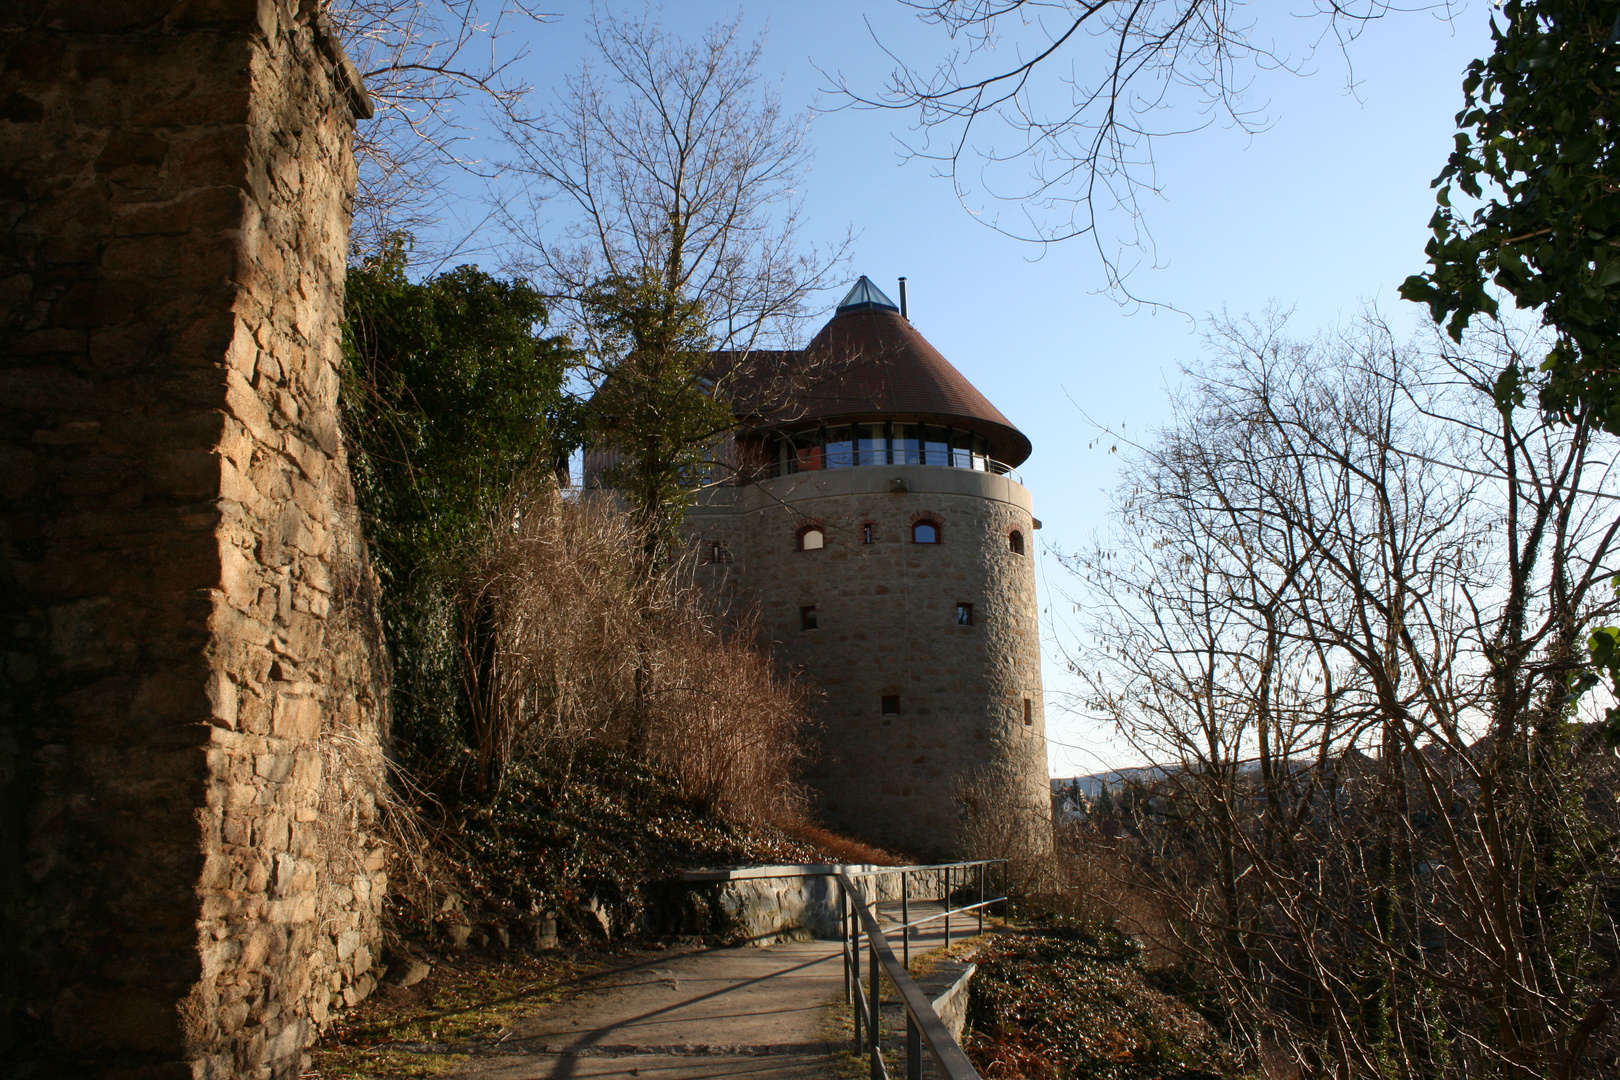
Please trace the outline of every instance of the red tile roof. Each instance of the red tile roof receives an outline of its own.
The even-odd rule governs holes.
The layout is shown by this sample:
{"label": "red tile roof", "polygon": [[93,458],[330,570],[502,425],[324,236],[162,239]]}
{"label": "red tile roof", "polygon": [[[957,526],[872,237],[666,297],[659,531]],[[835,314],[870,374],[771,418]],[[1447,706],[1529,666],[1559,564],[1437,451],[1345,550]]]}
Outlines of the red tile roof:
{"label": "red tile roof", "polygon": [[880,306],[839,313],[822,329],[802,353],[750,357],[750,367],[764,359],[769,367],[796,354],[798,366],[808,374],[791,407],[768,410],[773,426],[796,426],[819,420],[903,419],[950,424],[986,435],[992,457],[1015,467],[1031,454],[1031,442],[903,317]]}

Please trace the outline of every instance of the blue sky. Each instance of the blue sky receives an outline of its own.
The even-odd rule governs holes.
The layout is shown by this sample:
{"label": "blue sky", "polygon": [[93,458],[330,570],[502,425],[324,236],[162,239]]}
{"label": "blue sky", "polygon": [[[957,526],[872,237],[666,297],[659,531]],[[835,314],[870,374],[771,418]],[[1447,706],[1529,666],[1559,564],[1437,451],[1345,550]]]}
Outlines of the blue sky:
{"label": "blue sky", "polygon": [[[866,273],[893,295],[896,276],[908,276],[912,323],[1032,439],[1035,450],[1021,471],[1043,523],[1039,572],[1046,632],[1047,723],[1052,773],[1064,776],[1135,761],[1102,724],[1067,708],[1060,642],[1074,631],[1061,591],[1074,591],[1050,551],[1079,548],[1104,524],[1117,458],[1081,413],[1136,436],[1159,421],[1180,367],[1200,354],[1202,326],[1209,313],[1244,314],[1274,304],[1295,308],[1295,330],[1307,334],[1353,316],[1365,302],[1378,302],[1399,325],[1414,325],[1419,312],[1394,294],[1404,276],[1420,270],[1433,200],[1429,185],[1449,150],[1465,64],[1489,50],[1486,4],[1457,5],[1451,22],[1423,12],[1392,15],[1368,27],[1349,52],[1354,74],[1334,47],[1321,48],[1303,76],[1259,72],[1247,98],[1270,122],[1254,137],[1221,126],[1160,142],[1156,156],[1161,195],[1144,203],[1159,265],[1138,270],[1129,281],[1134,292],[1177,309],[1132,308],[1105,294],[1095,250],[1083,240],[1039,250],[998,235],[966,213],[925,161],[903,162],[896,139],[911,121],[904,113],[849,110],[821,114],[811,130],[817,159],[804,195],[809,238],[857,233],[849,277]],[[940,29],[922,25],[895,0],[756,0],[741,7],[745,29],[766,34],[765,63],[789,108],[810,107],[828,82],[816,68],[841,72],[852,85],[877,91],[890,65],[871,37],[919,61],[942,55],[949,43]],[[581,62],[588,1],[550,0],[551,22],[530,30],[526,77],[544,91]],[[1304,56],[1322,26],[1290,15],[1283,4],[1260,3],[1258,30],[1294,57]],[[739,11],[738,4],[682,0],[662,12],[669,31],[690,37]]]}

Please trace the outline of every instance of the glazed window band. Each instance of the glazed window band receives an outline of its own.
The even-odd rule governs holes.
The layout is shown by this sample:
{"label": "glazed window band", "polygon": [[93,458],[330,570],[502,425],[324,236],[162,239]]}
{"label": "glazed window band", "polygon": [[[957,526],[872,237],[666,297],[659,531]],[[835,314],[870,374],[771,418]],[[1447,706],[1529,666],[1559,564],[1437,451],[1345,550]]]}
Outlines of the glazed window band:
{"label": "glazed window band", "polygon": [[933,465],[1003,473],[1007,467],[989,459],[986,438],[965,430],[926,424],[882,422],[820,426],[771,439],[772,472],[777,475],[847,467],[901,465]]}

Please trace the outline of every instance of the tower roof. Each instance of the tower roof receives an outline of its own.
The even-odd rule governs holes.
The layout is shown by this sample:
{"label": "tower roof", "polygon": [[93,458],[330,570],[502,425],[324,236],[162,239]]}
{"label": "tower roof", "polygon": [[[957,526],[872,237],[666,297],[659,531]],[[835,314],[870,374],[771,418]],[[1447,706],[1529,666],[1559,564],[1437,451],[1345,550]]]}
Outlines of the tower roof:
{"label": "tower roof", "polygon": [[828,322],[802,352],[758,355],[753,359],[767,369],[791,362],[802,374],[787,406],[768,406],[750,410],[770,427],[795,427],[819,421],[853,421],[887,419],[938,423],[975,431],[987,438],[991,457],[1010,465],[1019,466],[1031,454],[1031,442],[905,319],[883,293],[863,275]]}

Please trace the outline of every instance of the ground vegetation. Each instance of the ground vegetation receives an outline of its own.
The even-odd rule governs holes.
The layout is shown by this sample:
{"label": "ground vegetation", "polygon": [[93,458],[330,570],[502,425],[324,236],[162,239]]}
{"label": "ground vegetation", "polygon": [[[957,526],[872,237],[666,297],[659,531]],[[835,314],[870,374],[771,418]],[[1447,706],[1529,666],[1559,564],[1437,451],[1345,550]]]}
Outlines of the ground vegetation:
{"label": "ground vegetation", "polygon": [[1109,925],[1044,911],[1025,923],[990,936],[975,958],[978,968],[970,985],[969,1018],[971,1033],[964,1046],[986,1080],[1064,1080],[1078,1076],[1103,1080],[1216,1080],[1243,1075],[1241,1059],[1201,1014],[1174,995],[1153,984],[1163,975],[1146,969],[1139,941]]}

